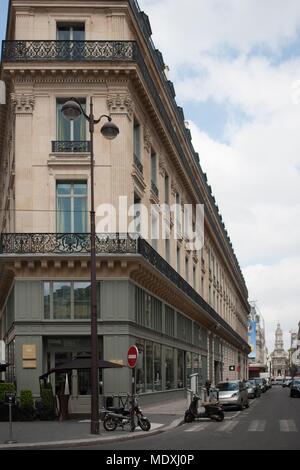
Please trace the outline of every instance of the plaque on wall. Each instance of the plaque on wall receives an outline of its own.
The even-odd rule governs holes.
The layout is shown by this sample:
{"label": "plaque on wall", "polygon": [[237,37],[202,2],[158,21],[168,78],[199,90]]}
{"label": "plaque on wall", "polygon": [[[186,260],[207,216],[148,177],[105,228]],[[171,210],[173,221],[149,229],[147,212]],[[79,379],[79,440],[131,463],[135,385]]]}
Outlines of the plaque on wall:
{"label": "plaque on wall", "polygon": [[37,367],[37,361],[35,360],[23,360],[23,369],[36,369]]}
{"label": "plaque on wall", "polygon": [[36,347],[36,345],[23,345],[22,350],[22,359],[25,360],[36,360],[37,356]]}

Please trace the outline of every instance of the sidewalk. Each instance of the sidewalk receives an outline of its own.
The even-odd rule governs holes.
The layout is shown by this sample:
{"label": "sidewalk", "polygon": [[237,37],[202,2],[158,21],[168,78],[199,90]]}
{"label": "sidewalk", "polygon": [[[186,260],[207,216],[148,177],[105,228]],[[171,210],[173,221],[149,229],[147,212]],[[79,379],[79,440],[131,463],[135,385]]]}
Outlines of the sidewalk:
{"label": "sidewalk", "polygon": [[134,433],[129,432],[129,427],[126,425],[123,431],[120,427],[114,432],[110,433],[104,430],[101,423],[99,436],[94,436],[90,434],[90,425],[89,420],[71,420],[63,422],[19,422],[13,423],[13,439],[17,441],[17,444],[8,445],[3,443],[8,439],[9,423],[0,422],[0,450],[7,449],[54,448],[106,443],[140,438],[160,433],[178,426],[181,424],[186,406],[186,400],[175,400],[177,401],[143,407],[143,413],[151,420],[151,430],[148,432],[143,432],[138,427]]}

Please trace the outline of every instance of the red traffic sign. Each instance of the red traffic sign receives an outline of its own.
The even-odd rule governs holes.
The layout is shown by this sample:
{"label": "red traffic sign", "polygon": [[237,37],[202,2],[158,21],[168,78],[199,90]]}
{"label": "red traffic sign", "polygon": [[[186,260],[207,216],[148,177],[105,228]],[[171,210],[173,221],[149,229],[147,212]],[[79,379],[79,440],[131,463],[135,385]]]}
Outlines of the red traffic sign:
{"label": "red traffic sign", "polygon": [[135,346],[131,346],[128,351],[127,356],[128,365],[130,368],[134,368],[136,366],[138,358],[139,352],[137,347]]}

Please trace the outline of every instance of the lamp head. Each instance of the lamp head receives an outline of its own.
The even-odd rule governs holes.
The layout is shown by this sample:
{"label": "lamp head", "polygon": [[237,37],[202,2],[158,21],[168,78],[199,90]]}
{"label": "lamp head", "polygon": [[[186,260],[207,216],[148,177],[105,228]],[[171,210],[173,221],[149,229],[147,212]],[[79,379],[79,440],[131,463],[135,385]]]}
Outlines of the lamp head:
{"label": "lamp head", "polygon": [[103,125],[101,129],[101,133],[106,139],[110,140],[114,140],[118,135],[120,131],[119,132],[119,128],[110,120]]}
{"label": "lamp head", "polygon": [[69,121],[74,121],[80,118],[82,111],[80,106],[77,102],[73,100],[70,100],[63,104],[61,111],[64,118]]}

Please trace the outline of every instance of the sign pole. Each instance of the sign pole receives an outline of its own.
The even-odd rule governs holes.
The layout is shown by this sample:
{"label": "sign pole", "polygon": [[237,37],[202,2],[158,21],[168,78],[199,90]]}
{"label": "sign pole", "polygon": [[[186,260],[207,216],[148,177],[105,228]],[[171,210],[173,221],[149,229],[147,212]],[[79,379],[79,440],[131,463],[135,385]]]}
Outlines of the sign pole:
{"label": "sign pole", "polygon": [[12,404],[11,402],[8,404],[9,408],[9,440],[5,441],[5,444],[13,444],[17,443],[17,441],[13,440],[13,434],[12,417]]}

